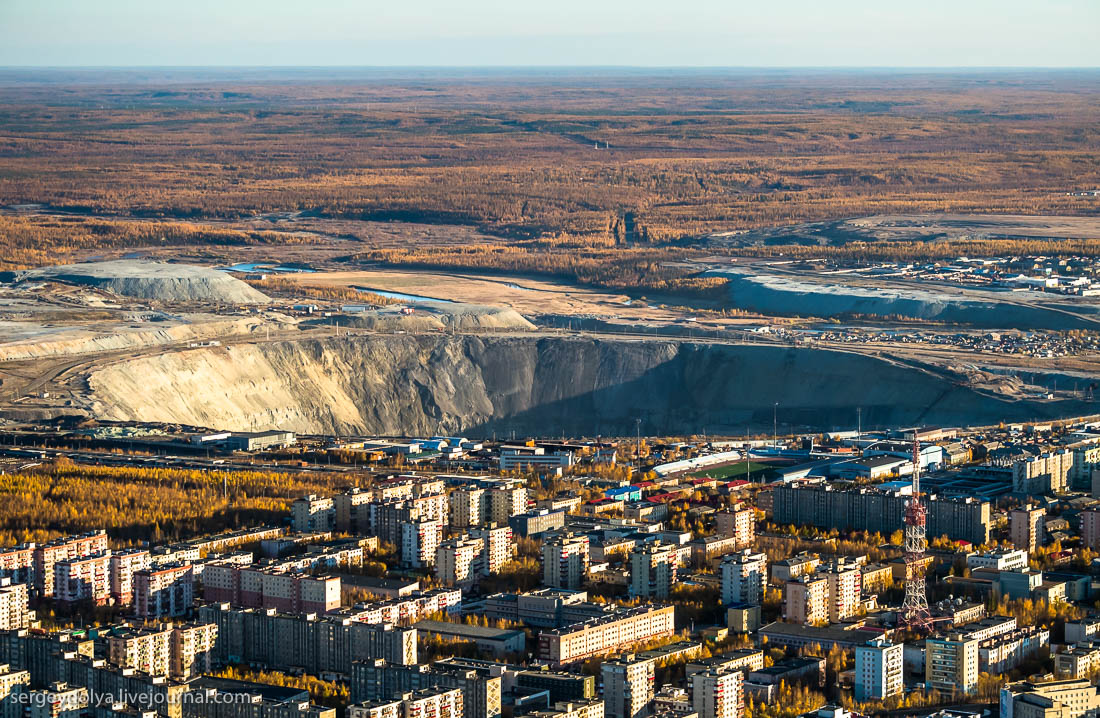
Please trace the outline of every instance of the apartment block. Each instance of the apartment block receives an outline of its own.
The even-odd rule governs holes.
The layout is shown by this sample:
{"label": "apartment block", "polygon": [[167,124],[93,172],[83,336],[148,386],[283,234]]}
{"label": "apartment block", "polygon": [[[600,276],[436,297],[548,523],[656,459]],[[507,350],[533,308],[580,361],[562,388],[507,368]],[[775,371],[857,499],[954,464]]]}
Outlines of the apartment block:
{"label": "apartment block", "polygon": [[471,529],[469,533],[470,537],[484,542],[484,549],[478,561],[477,569],[483,575],[489,575],[499,572],[504,565],[514,557],[515,545],[512,539],[512,528],[507,525],[490,524],[482,527]]}
{"label": "apartment block", "polygon": [[677,580],[677,559],[674,546],[668,544],[650,543],[636,546],[630,554],[630,577],[629,596],[637,597],[666,599],[670,597]]}
{"label": "apartment block", "polygon": [[189,691],[182,698],[182,718],[336,718],[336,710],[315,705],[309,702],[309,693],[303,690],[250,682],[211,677],[203,677],[188,685]]}
{"label": "apartment block", "polygon": [[332,497],[334,529],[339,533],[364,534],[369,531],[369,510],[366,506],[374,500],[372,492],[363,490],[358,487],[354,487]]}
{"label": "apartment block", "polygon": [[1094,714],[1100,707],[1100,691],[1086,679],[1072,679],[1040,683],[1027,681],[1007,685],[1001,688],[999,704],[999,718],[1078,718],[1087,714]]}
{"label": "apartment block", "polygon": [[540,509],[535,511],[513,516],[508,523],[515,535],[525,537],[535,537],[540,536],[550,531],[555,531],[564,528],[566,514],[565,510],[556,510]]}
{"label": "apartment block", "polygon": [[464,718],[463,693],[459,688],[427,687],[418,690],[404,693],[391,700],[367,701],[351,705],[347,708],[347,718]]}
{"label": "apartment block", "polygon": [[484,550],[484,544],[483,540],[464,537],[450,539],[441,543],[436,549],[435,566],[435,575],[441,582],[453,584],[470,584],[477,580],[476,562]]}
{"label": "apartment block", "polygon": [[651,713],[655,692],[655,661],[651,659],[641,659],[631,654],[614,660],[604,661],[601,667],[605,716],[609,718],[643,718]]}
{"label": "apartment block", "polygon": [[28,718],[82,718],[90,705],[88,688],[81,686],[77,686],[58,681],[50,684],[47,688],[29,691],[29,697],[24,715]]}
{"label": "apartment block", "polygon": [[35,544],[27,544],[21,546],[4,548],[0,548],[0,578],[10,578],[13,583],[35,584],[34,561]]}
{"label": "apartment block", "polygon": [[1073,467],[1074,456],[1072,451],[1063,449],[1050,453],[1015,461],[1012,468],[1013,493],[1029,496],[1064,493],[1068,486],[1068,476]]}
{"label": "apartment block", "polygon": [[582,702],[568,701],[556,701],[550,708],[532,712],[530,718],[603,718],[605,714],[605,702],[600,700],[591,700]]}
{"label": "apartment block", "polygon": [[134,614],[140,617],[152,619],[182,616],[187,614],[194,602],[194,578],[193,567],[189,564],[146,569],[135,572],[133,576],[134,592]]}
{"label": "apartment block", "polygon": [[110,574],[109,570],[110,552],[84,557],[58,560],[53,565],[54,573],[53,588],[55,600],[63,604],[72,604],[87,601],[100,605],[106,604],[110,596]]}
{"label": "apartment block", "polygon": [[34,615],[28,608],[29,592],[28,586],[24,583],[13,583],[11,578],[0,578],[0,632],[27,628]]}
{"label": "apartment block", "polygon": [[976,690],[979,671],[979,640],[959,634],[953,634],[947,637],[928,638],[925,642],[925,681],[928,687],[949,693],[971,694]]}
{"label": "apartment block", "polygon": [[576,590],[581,587],[588,573],[590,556],[589,549],[589,539],[587,535],[557,534],[545,539],[543,546],[543,584],[548,587]]}
{"label": "apartment block", "polygon": [[830,622],[836,623],[856,615],[861,608],[862,576],[861,567],[853,561],[841,560],[836,560],[824,567],[820,572],[826,579],[828,583],[828,617]]}
{"label": "apartment block", "polygon": [[501,714],[501,699],[502,677],[492,671],[452,664],[442,661],[427,665],[394,665],[380,659],[358,661],[354,664],[350,684],[351,699],[357,702],[391,700],[397,695],[430,687],[456,688],[462,691],[465,718],[498,718]]}
{"label": "apartment block", "polygon": [[430,567],[434,565],[436,554],[436,550],[443,538],[443,524],[440,519],[430,518],[422,518],[401,523],[400,556],[403,564],[416,568]]}
{"label": "apartment block", "polygon": [[751,508],[738,508],[727,511],[717,512],[716,517],[716,530],[719,535],[733,537],[741,547],[750,547],[755,539],[755,511]]}
{"label": "apartment block", "polygon": [[880,700],[899,694],[903,691],[903,660],[904,644],[894,644],[881,638],[869,641],[866,645],[855,647],[854,689],[855,699],[861,702]]}
{"label": "apartment block", "polygon": [[40,597],[54,597],[55,563],[62,560],[107,554],[108,550],[107,534],[103,529],[99,531],[57,539],[35,547],[33,553],[35,588]]}
{"label": "apartment block", "polygon": [[511,517],[525,513],[527,509],[527,488],[521,483],[510,483],[505,485],[495,486],[489,489],[489,511],[488,520],[499,525],[507,525]]}
{"label": "apartment block", "polygon": [[295,531],[301,533],[327,532],[332,531],[335,525],[335,509],[333,497],[322,497],[312,494],[293,501],[291,508],[292,523]]}
{"label": "apartment block", "polygon": [[111,554],[109,563],[110,583],[110,596],[115,605],[124,606],[130,605],[133,600],[133,574],[138,571],[151,568],[151,557],[148,550],[140,549],[125,549]]}
{"label": "apartment block", "polygon": [[1081,539],[1084,545],[1091,549],[1096,550],[1100,549],[1100,510],[1094,509],[1090,509],[1080,512],[1080,531]]}
{"label": "apartment block", "polygon": [[1010,512],[1010,537],[1015,548],[1026,552],[1030,554],[1043,544],[1044,533],[1045,511],[1042,507],[1027,506],[1014,509]]}
{"label": "apartment block", "polygon": [[724,558],[720,568],[721,588],[721,598],[723,605],[738,603],[760,604],[763,600],[767,577],[767,556],[747,549],[741,552],[729,555]]}
{"label": "apartment block", "polygon": [[635,608],[614,612],[602,617],[558,629],[544,631],[539,634],[538,658],[555,666],[573,663],[654,638],[672,635],[674,631],[674,607],[644,605]]}
{"label": "apartment block", "polygon": [[1025,569],[1028,565],[1028,550],[1013,549],[1013,550],[991,551],[979,554],[969,555],[966,560],[968,569],[980,568],[986,568],[1000,571]]}
{"label": "apartment block", "polygon": [[486,522],[489,512],[489,496],[485,489],[474,486],[463,486],[452,491],[448,496],[450,523],[454,528],[469,528],[479,526]]}
{"label": "apartment block", "polygon": [[829,582],[826,578],[815,574],[802,576],[786,584],[784,600],[784,617],[788,622],[814,625],[828,623],[830,614]]}
{"label": "apartment block", "polygon": [[382,658],[393,664],[415,664],[417,660],[416,629],[397,627],[390,623],[373,624],[343,616],[308,614],[282,614],[270,609],[232,609],[228,604],[208,604],[198,608],[199,622],[216,624],[217,629],[214,657],[218,663],[245,662],[286,670],[290,666],[320,676],[350,676],[354,661]]}
{"label": "apartment block", "polygon": [[744,677],[741,671],[725,671],[712,669],[693,674],[691,678],[692,707],[700,718],[740,718],[744,709],[744,690],[743,685]]}
{"label": "apartment block", "polygon": [[213,659],[218,632],[218,627],[214,623],[206,624],[199,623],[174,626],[171,635],[169,675],[176,679],[185,681],[195,676],[210,672],[213,668]]}
{"label": "apartment block", "polygon": [[30,673],[25,670],[13,670],[10,665],[0,663],[0,718],[22,718],[24,705],[20,702],[21,696],[29,690],[31,679]]}
{"label": "apartment block", "polygon": [[147,673],[153,676],[168,676],[171,666],[171,641],[172,627],[168,625],[157,628],[135,630],[131,629],[114,631],[107,636],[108,658],[112,664],[124,668],[129,668]]}
{"label": "apartment block", "polygon": [[[774,521],[779,524],[811,525],[823,528],[849,529],[873,531],[888,535],[903,525],[905,506],[910,497],[903,494],[886,492],[872,487],[839,488],[823,483],[797,485],[777,485],[772,492]],[[991,524],[990,503],[971,498],[959,499],[925,495],[921,500],[925,505],[928,519],[927,530],[929,536],[947,535],[951,539],[964,539],[976,545],[989,542]]]}

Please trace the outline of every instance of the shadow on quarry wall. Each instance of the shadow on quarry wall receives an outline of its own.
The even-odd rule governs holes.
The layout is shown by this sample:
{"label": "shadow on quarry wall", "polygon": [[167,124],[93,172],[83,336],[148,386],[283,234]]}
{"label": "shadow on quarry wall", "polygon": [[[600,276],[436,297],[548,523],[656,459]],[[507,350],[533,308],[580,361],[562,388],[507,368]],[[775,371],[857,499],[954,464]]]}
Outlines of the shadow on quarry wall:
{"label": "shadow on quarry wall", "polygon": [[861,409],[864,428],[921,424],[958,425],[1038,420],[1094,411],[1094,406],[1077,401],[1041,402],[994,398],[943,378],[869,357],[845,353],[778,347],[721,346],[684,344],[673,357],[627,382],[596,388],[568,398],[545,402],[513,413],[494,411],[494,418],[463,428],[463,432],[474,436],[575,435],[630,436],[639,430],[644,434],[691,434],[738,435],[746,433],[769,433],[773,427],[773,405],[780,431],[851,429],[856,425],[857,408]]}

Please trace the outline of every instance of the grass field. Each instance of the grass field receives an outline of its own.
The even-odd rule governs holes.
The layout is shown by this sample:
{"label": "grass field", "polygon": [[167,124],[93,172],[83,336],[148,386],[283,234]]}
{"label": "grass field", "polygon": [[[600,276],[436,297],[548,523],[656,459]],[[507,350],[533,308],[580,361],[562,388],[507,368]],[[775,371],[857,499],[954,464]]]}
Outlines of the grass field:
{"label": "grass field", "polygon": [[772,474],[772,467],[766,464],[749,461],[747,470],[745,462],[740,462],[703,470],[689,474],[689,478],[705,478],[726,479],[745,478],[747,473],[756,479]]}

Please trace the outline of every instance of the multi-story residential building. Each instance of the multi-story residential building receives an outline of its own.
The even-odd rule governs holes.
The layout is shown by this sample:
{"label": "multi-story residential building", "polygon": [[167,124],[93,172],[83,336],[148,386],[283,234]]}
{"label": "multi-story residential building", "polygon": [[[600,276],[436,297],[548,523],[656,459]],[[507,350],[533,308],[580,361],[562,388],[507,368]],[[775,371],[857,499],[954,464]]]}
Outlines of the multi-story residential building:
{"label": "multi-story residential building", "polygon": [[512,529],[506,525],[489,524],[483,527],[470,529],[469,535],[473,539],[478,539],[484,542],[484,548],[477,562],[476,569],[483,575],[489,575],[499,572],[505,564],[514,557],[515,545],[512,539]]}
{"label": "multi-story residential building", "polygon": [[551,708],[535,711],[531,714],[532,718],[603,718],[605,709],[605,702],[598,699],[580,702],[568,701],[559,701],[554,703]]}
{"label": "multi-story residential building", "polygon": [[485,548],[483,540],[466,537],[450,539],[441,543],[436,549],[435,566],[435,575],[441,581],[452,584],[466,584],[476,582],[478,575],[475,564]]}
{"label": "multi-story residential building", "polygon": [[582,586],[589,569],[589,538],[585,535],[570,534],[555,534],[545,540],[543,546],[543,584],[548,587],[577,590]]}
{"label": "multi-story residential building", "polygon": [[125,549],[111,554],[109,563],[110,583],[110,596],[115,605],[122,606],[127,606],[131,604],[133,599],[133,574],[137,571],[150,568],[151,564],[151,556],[147,549]]}
{"label": "multi-story residential building", "polygon": [[59,560],[53,564],[54,573],[53,588],[55,600],[62,604],[72,604],[87,601],[100,605],[106,604],[110,596],[110,574],[109,569],[110,551],[103,554]]}
{"label": "multi-story residential building", "polygon": [[448,521],[448,503],[446,494],[431,494],[409,498],[377,502],[369,504],[370,532],[381,540],[394,544],[400,553],[402,549],[403,529],[404,524],[425,519],[436,519],[440,521],[441,526],[446,526]]}
{"label": "multi-story residential building", "polygon": [[144,672],[154,676],[168,676],[171,666],[171,641],[172,627],[169,625],[158,628],[117,630],[107,636],[108,658],[114,665]]}
{"label": "multi-story residential building", "polygon": [[169,676],[185,681],[195,676],[210,672],[213,668],[213,659],[218,632],[217,626],[212,623],[205,624],[199,623],[174,626],[171,635]]}
{"label": "multi-story residential building", "polygon": [[747,550],[726,556],[722,562],[720,571],[721,585],[721,600],[724,605],[740,603],[760,604],[763,600],[767,576],[767,558],[765,554]]}
{"label": "multi-story residential building", "polygon": [[1007,685],[1001,688],[999,704],[999,718],[1078,718],[1083,715],[1095,713],[1100,707],[1100,691],[1086,679],[1070,679],[1042,683],[1026,681]]}
{"label": "multi-story residential building", "polygon": [[[888,535],[903,525],[905,506],[910,499],[906,494],[883,491],[872,487],[844,489],[823,483],[796,485],[777,485],[773,491],[773,513],[776,524],[811,525],[823,528],[851,529],[877,532]],[[990,503],[972,498],[959,499],[925,495],[922,499],[927,512],[927,531],[930,536],[946,535],[950,538],[967,540],[976,545],[989,543],[991,523]]]}
{"label": "multi-story residential building", "polygon": [[342,533],[365,534],[369,529],[369,511],[365,506],[374,500],[372,492],[363,490],[358,487],[353,487],[332,497],[335,530]]}
{"label": "multi-story residential building", "polygon": [[251,565],[225,561],[207,564],[203,571],[204,600],[231,603],[237,606],[273,608],[285,612],[327,612],[340,608],[341,584],[339,577],[302,573],[303,566],[293,562],[263,565]]}
{"label": "multi-story residential building", "polygon": [[307,691],[258,683],[211,677],[204,677],[189,683],[187,694],[181,697],[182,718],[335,718],[336,712],[334,708],[326,708],[310,703]]}
{"label": "multi-story residential building", "polygon": [[979,671],[997,674],[1007,673],[1031,658],[1043,656],[1049,653],[1050,632],[1048,628],[1037,626],[1028,626],[1011,633],[982,641],[979,646]]}
{"label": "multi-story residential building", "polygon": [[631,597],[640,597],[665,599],[669,598],[677,579],[677,560],[674,546],[669,544],[649,543],[636,546],[630,554],[630,580],[629,593]]}
{"label": "multi-story residential building", "polygon": [[313,494],[294,500],[291,506],[291,513],[294,530],[301,533],[325,532],[332,531],[335,526],[335,509],[333,497],[320,497]]}
{"label": "multi-story residential building", "polygon": [[429,687],[459,688],[463,693],[463,707],[466,718],[498,718],[501,714],[501,694],[502,676],[490,669],[456,664],[446,661],[438,661],[430,665],[394,665],[378,659],[357,661],[353,667],[350,690],[352,701],[368,701],[392,699],[396,695]]}
{"label": "multi-story residential building", "polygon": [[88,689],[83,686],[73,686],[63,682],[53,682],[46,688],[29,691],[25,714],[26,718],[83,718],[90,705]]}
{"label": "multi-story residential building", "polygon": [[137,616],[150,619],[173,617],[186,615],[193,605],[194,572],[192,564],[140,570],[133,574],[134,596],[134,612]]}
{"label": "multi-story residential building", "polygon": [[1026,550],[1014,549],[1013,550],[991,551],[979,554],[970,554],[966,560],[969,569],[986,568],[1000,571],[1007,570],[1018,570],[1028,568],[1028,554]]}
{"label": "multi-story residential building", "polygon": [[1074,456],[1072,451],[1062,449],[1052,453],[1029,457],[1015,461],[1012,468],[1013,493],[1030,496],[1064,493],[1067,489],[1069,473],[1072,469]]}
{"label": "multi-story residential building", "polygon": [[13,670],[9,664],[0,664],[0,718],[22,718],[25,704],[22,700],[23,696],[29,689],[31,681],[30,673],[25,670]]}
{"label": "multi-story residential building", "polygon": [[214,658],[217,663],[243,662],[278,668],[294,666],[308,673],[325,676],[351,676],[353,662],[377,658],[385,659],[390,663],[402,665],[417,663],[416,629],[397,627],[390,623],[369,623],[346,616],[306,614],[280,614],[273,610],[247,609],[233,609],[226,604],[207,604],[199,608],[199,622],[216,624],[217,629]]}
{"label": "multi-story residential building", "polygon": [[751,508],[737,508],[725,511],[716,513],[716,531],[721,535],[735,538],[739,545],[745,547],[751,546],[755,538],[755,511]]}
{"label": "multi-story residential building", "polygon": [[1010,513],[1010,532],[1011,540],[1016,549],[1031,553],[1043,544],[1045,511],[1042,507],[1026,506],[1014,509]]}
{"label": "multi-story residential building", "polygon": [[448,495],[448,500],[451,526],[458,528],[469,528],[479,526],[486,522],[489,511],[489,496],[485,489],[474,486],[464,486],[456,489]]}
{"label": "multi-story residential building", "polygon": [[699,718],[741,718],[744,705],[743,673],[737,670],[729,671],[710,669],[692,675],[691,680],[693,709]]}
{"label": "multi-story residential building", "polygon": [[807,553],[800,553],[788,559],[784,559],[771,564],[771,582],[781,586],[804,575],[814,574],[821,563],[820,556]]}
{"label": "multi-story residential building", "polygon": [[28,608],[28,586],[24,583],[13,583],[11,578],[5,577],[0,579],[0,632],[27,628],[34,615]]}
{"label": "multi-story residential building", "polygon": [[588,701],[596,698],[596,681],[595,676],[546,670],[544,666],[541,670],[536,669],[521,671],[516,674],[516,686],[522,689],[531,689],[537,691],[546,690],[549,694],[549,699],[554,702],[561,701]]}
{"label": "multi-story residential building", "polygon": [[13,583],[21,583],[32,585],[36,583],[34,571],[34,558],[35,544],[26,544],[16,547],[0,548],[0,578],[10,578]]}
{"label": "multi-story residential building", "polygon": [[525,513],[527,509],[527,489],[521,482],[510,482],[503,485],[495,486],[489,489],[489,511],[488,520],[499,525],[507,525],[511,517]]}
{"label": "multi-story residential building", "polygon": [[1080,513],[1080,531],[1081,539],[1084,545],[1093,550],[1100,549],[1100,510],[1096,509],[1088,509]]}
{"label": "multi-story residential building", "polygon": [[959,634],[952,634],[947,637],[933,637],[925,640],[925,681],[928,687],[949,693],[971,694],[976,690],[979,672],[979,640]]}
{"label": "multi-story residential building", "polygon": [[374,701],[366,701],[349,706],[347,710],[347,718],[464,718],[463,691],[457,688],[435,687],[426,687],[421,689],[404,693],[392,700],[383,699]]}
{"label": "multi-story residential building", "polygon": [[805,575],[785,584],[784,617],[788,622],[816,625],[827,623],[830,615],[829,588],[829,580],[823,576],[815,575]]}
{"label": "multi-story residential building", "polygon": [[903,691],[903,660],[904,644],[894,644],[880,638],[869,641],[865,646],[858,646],[855,650],[854,691],[856,700],[862,702],[881,700],[899,694]]}
{"label": "multi-story residential building", "polygon": [[536,537],[550,531],[554,531],[564,528],[566,512],[562,510],[539,509],[535,511],[513,516],[508,523],[515,535],[525,537]]}
{"label": "multi-story residential building", "polygon": [[563,628],[543,631],[539,635],[537,658],[555,666],[569,664],[654,638],[671,635],[674,631],[674,606],[644,606],[612,612],[607,615]]}
{"label": "multi-story residential building", "polygon": [[853,561],[841,560],[835,560],[821,570],[828,583],[828,621],[835,623],[856,615],[861,610],[862,578],[861,567]]}
{"label": "multi-story residential building", "polygon": [[55,563],[61,560],[106,554],[108,550],[107,536],[105,530],[57,539],[44,544],[35,546],[33,553],[35,588],[40,597],[50,597],[54,596]]}
{"label": "multi-story residential building", "polygon": [[603,686],[604,714],[609,718],[642,718],[651,712],[655,691],[655,661],[651,659],[641,659],[630,653],[615,660],[603,661],[601,668]]}
{"label": "multi-story residential building", "polygon": [[431,567],[434,563],[436,558],[436,550],[443,537],[443,524],[439,519],[431,518],[423,518],[401,523],[401,530],[400,554],[402,563],[417,568]]}
{"label": "multi-story residential building", "polygon": [[1093,673],[1100,668],[1100,644],[1094,643],[1081,643],[1070,647],[1054,656],[1055,672],[1061,678],[1065,679],[1090,678]]}

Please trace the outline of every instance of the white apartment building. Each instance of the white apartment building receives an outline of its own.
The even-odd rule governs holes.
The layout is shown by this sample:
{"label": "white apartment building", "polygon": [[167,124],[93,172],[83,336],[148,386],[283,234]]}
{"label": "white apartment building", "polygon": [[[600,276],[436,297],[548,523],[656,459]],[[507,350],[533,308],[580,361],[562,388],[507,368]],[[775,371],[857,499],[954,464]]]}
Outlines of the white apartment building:
{"label": "white apartment building", "polygon": [[763,600],[767,577],[767,556],[762,553],[756,553],[747,549],[741,552],[729,555],[724,558],[720,568],[721,586],[721,599],[723,604],[743,603],[760,604]]}
{"label": "white apartment building", "polygon": [[444,583],[459,584],[473,583],[477,578],[476,563],[484,548],[484,542],[479,539],[465,537],[450,539],[441,543],[436,549],[435,562],[435,576]]}
{"label": "white apartment building", "polygon": [[589,568],[589,539],[586,535],[559,534],[547,538],[543,545],[543,584],[548,587],[577,590],[581,588]]}
{"label": "white apartment building", "polygon": [[476,568],[483,575],[489,575],[499,572],[504,565],[514,557],[515,546],[512,540],[512,531],[511,526],[491,524],[480,528],[474,528],[470,530],[470,537],[484,542],[484,548]]}
{"label": "white apartment building", "polygon": [[857,646],[855,650],[855,700],[862,702],[884,699],[899,694],[903,691],[903,662],[904,644],[894,644],[880,638],[869,641],[865,646]]}
{"label": "white apartment building", "polygon": [[15,630],[27,628],[34,614],[28,610],[28,586],[23,583],[13,583],[10,578],[0,578],[0,631]]}
{"label": "white apartment building", "polygon": [[743,712],[743,673],[739,670],[710,669],[692,675],[691,680],[693,709],[699,718],[740,718]]}
{"label": "white apartment building", "polygon": [[669,544],[650,543],[636,546],[630,554],[630,580],[629,593],[631,597],[640,597],[666,599],[670,597],[677,578],[678,548]]}
{"label": "white apartment building", "polygon": [[401,522],[401,560],[407,565],[418,568],[431,567],[434,563],[436,556],[436,551],[442,539],[443,531],[443,523],[440,519],[432,518],[421,518],[423,519]]}
{"label": "white apartment building", "polygon": [[1028,565],[1028,551],[1018,549],[999,551],[991,551],[980,554],[973,554],[967,557],[967,567],[971,569],[982,568],[994,569],[1001,571],[1012,571],[1026,569]]}

